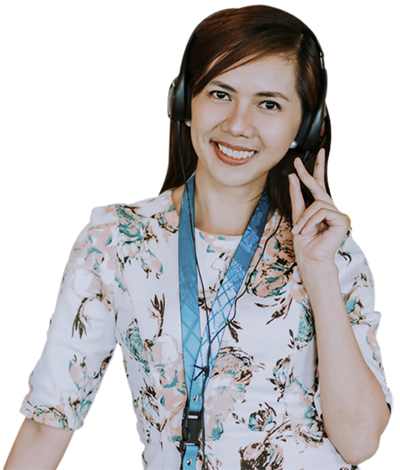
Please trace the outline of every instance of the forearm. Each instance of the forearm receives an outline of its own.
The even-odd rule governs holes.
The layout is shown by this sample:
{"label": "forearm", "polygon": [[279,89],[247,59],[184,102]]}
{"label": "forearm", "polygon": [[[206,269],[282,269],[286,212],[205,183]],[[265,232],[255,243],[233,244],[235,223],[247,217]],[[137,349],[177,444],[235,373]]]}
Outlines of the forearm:
{"label": "forearm", "polygon": [[345,459],[354,464],[359,463],[368,458],[376,451],[380,437],[388,422],[389,412],[381,386],[363,358],[349,321],[339,284],[337,267],[333,264],[317,268],[311,268],[304,275],[304,280],[314,317],[318,357],[318,365],[321,395],[321,402],[324,425],[329,438]]}
{"label": "forearm", "polygon": [[73,431],[64,430],[38,423],[29,419],[25,419],[21,427],[4,468],[4,470],[52,470],[57,468],[68,446],[73,434]]}

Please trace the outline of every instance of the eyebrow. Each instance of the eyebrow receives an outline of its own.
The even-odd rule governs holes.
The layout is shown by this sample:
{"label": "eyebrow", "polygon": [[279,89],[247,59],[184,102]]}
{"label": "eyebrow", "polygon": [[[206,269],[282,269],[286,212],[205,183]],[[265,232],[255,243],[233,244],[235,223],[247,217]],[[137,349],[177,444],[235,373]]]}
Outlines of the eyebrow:
{"label": "eyebrow", "polygon": [[[283,94],[279,92],[273,91],[262,91],[264,92],[260,92],[256,93],[256,96],[262,97],[273,98],[281,98],[289,102],[291,101]],[[217,86],[231,92],[236,93],[238,92],[234,89],[234,88],[227,84],[223,82],[216,80],[210,81],[210,85]]]}

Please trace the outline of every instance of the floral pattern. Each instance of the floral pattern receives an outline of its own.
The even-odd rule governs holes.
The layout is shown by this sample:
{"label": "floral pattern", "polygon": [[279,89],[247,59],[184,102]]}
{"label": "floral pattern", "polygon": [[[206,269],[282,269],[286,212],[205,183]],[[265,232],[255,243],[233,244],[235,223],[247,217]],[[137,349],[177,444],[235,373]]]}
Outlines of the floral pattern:
{"label": "floral pattern", "polygon": [[[148,470],[179,468],[182,412],[186,401],[186,384],[183,364],[179,306],[178,241],[179,218],[172,203],[171,192],[167,191],[160,196],[131,205],[112,205],[95,209],[89,224],[77,238],[64,273],[44,352],[30,378],[30,390],[20,410],[31,419],[64,429],[80,429],[94,400],[117,343],[122,350],[140,437],[144,445],[143,464]],[[247,274],[245,291],[232,310],[205,395],[205,456],[199,453],[195,468],[202,469],[203,458],[208,470],[240,469],[259,470],[356,470],[345,462],[332,445],[324,429],[321,413],[313,315],[297,268],[289,222],[275,213],[267,224]],[[336,256],[343,296],[350,322],[364,359],[380,382],[390,405],[391,395],[385,380],[380,349],[375,336],[381,315],[374,311],[374,290],[373,279],[364,256],[349,231]],[[202,332],[206,324],[206,319],[239,241],[239,237],[223,237],[196,230],[196,250],[204,287],[199,283],[199,313]]]}

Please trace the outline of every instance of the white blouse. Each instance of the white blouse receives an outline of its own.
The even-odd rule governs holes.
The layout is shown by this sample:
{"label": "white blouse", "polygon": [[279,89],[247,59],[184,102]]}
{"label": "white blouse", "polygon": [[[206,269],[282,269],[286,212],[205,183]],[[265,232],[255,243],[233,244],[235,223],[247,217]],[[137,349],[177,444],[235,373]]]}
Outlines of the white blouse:
{"label": "white blouse", "polygon": [[[73,248],[65,271],[43,354],[31,375],[30,390],[20,409],[24,415],[39,422],[65,429],[80,429],[93,402],[117,343],[121,346],[137,419],[139,435],[144,445],[143,463],[146,470],[179,469],[182,412],[186,399],[180,320],[178,257],[178,217],[171,200],[171,190],[157,197],[131,205],[113,205],[94,209],[90,223],[80,234]],[[290,223],[275,213],[268,222],[241,291],[246,290],[231,313],[205,396],[206,468],[210,470],[260,469],[267,470],[348,470],[357,468],[346,463],[327,438],[322,421],[314,326],[308,298],[297,269]],[[391,393],[386,383],[376,333],[381,315],[374,311],[374,288],[372,276],[364,255],[349,233],[336,255],[342,293],[352,327],[364,359],[379,381],[391,406]],[[199,281],[199,301],[202,330],[205,324],[204,299],[211,306],[240,238],[211,235],[196,229],[196,250],[205,290],[204,296]],[[196,468],[201,470],[203,458],[200,451]],[[266,239],[271,236],[263,252]]]}

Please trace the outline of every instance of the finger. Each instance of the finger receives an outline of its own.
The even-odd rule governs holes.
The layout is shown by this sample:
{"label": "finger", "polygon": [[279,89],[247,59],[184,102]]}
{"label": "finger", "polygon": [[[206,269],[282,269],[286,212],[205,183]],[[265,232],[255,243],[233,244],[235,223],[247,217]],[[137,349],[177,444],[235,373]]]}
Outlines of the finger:
{"label": "finger", "polygon": [[299,233],[303,235],[308,233],[315,229],[319,224],[324,223],[327,225],[327,228],[334,228],[339,229],[343,236],[346,234],[350,226],[350,221],[349,217],[345,214],[339,212],[328,208],[322,208],[313,214],[306,222],[303,228]]}
{"label": "finger", "polygon": [[326,191],[325,187],[320,185],[313,176],[309,174],[305,167],[300,158],[296,158],[294,162],[295,168],[300,179],[304,184],[310,191],[315,200],[319,199],[333,204],[332,200]]}
{"label": "finger", "polygon": [[326,189],[325,182],[325,149],[321,149],[318,153],[315,163],[314,167],[313,176],[314,178],[320,186],[324,189]]}
{"label": "finger", "polygon": [[[317,212],[319,212],[324,209],[333,210],[331,206],[324,201],[314,201],[305,211],[304,210],[298,219],[297,218],[296,224],[292,233],[304,233],[303,229],[306,228],[305,227]],[[337,212],[337,208],[335,207],[335,208]]]}
{"label": "finger", "polygon": [[306,209],[304,199],[302,193],[299,179],[296,174],[293,173],[288,176],[289,178],[289,190],[292,207],[292,217],[293,225],[295,225],[297,221],[305,210]]}

